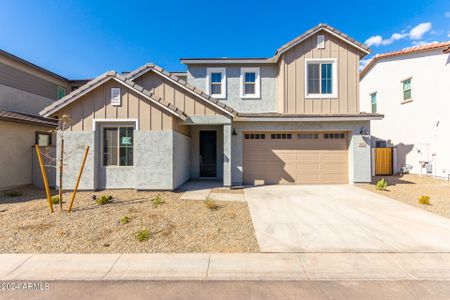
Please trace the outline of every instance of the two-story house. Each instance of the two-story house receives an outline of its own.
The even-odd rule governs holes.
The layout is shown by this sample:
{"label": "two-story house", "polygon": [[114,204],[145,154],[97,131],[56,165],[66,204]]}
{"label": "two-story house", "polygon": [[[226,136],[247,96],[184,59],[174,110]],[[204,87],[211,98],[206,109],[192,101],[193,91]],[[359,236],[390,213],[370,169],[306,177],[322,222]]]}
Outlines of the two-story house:
{"label": "two-story house", "polygon": [[281,47],[269,58],[184,58],[180,61],[187,66],[187,73],[172,74],[153,64],[147,64],[125,76],[112,72],[107,72],[43,110],[41,115],[55,117],[69,114],[73,121],[66,133],[65,151],[71,151],[72,155],[64,175],[69,187],[74,182],[83,151],[73,151],[89,145],[95,151],[88,157],[80,188],[87,189],[119,188],[154,189],[174,189],[191,178],[222,178],[225,186],[248,184],[280,184],[284,183],[311,184],[369,182],[371,177],[370,121],[383,118],[379,113],[360,113],[358,68],[360,59],[370,52],[367,47],[328,25],[320,24]]}
{"label": "two-story house", "polygon": [[38,114],[42,109],[64,96],[77,87],[85,83],[85,81],[72,81],[0,49],[0,147],[1,151],[0,160],[0,189],[19,185],[32,184],[32,148],[36,143],[43,147],[55,144],[55,137],[49,131],[53,130],[58,123],[54,120],[42,117]]}
{"label": "two-story house", "polygon": [[376,122],[372,127],[372,134],[375,138],[373,146],[394,148],[393,171],[398,172],[403,167],[412,167],[411,172],[417,174],[425,174],[448,179],[450,172],[450,143],[449,139],[450,125],[450,92],[449,88],[450,78],[450,41],[414,47],[377,55],[370,62],[361,72],[361,107],[368,111],[379,112],[385,115],[385,119],[381,122]]}

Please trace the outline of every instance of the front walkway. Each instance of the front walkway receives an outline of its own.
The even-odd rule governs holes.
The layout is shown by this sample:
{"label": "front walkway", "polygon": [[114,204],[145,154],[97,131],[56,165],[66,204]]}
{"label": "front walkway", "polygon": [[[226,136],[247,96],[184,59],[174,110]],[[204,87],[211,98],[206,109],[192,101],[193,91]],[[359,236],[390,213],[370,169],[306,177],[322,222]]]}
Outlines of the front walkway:
{"label": "front walkway", "polygon": [[317,185],[313,186],[299,185],[278,185],[246,188],[245,193],[261,252],[450,252],[450,220],[445,218],[375,193],[364,190],[351,185]]}
{"label": "front walkway", "polygon": [[228,188],[223,187],[223,180],[190,180],[178,189],[184,192],[180,199],[183,200],[204,200],[209,197],[215,200],[220,201],[245,201],[244,193],[243,190],[236,190],[232,191]]}
{"label": "front walkway", "polygon": [[38,280],[42,281],[61,280],[450,280],[450,253],[298,253],[276,254],[234,254],[207,253],[203,254],[16,254],[0,254],[0,281]]}

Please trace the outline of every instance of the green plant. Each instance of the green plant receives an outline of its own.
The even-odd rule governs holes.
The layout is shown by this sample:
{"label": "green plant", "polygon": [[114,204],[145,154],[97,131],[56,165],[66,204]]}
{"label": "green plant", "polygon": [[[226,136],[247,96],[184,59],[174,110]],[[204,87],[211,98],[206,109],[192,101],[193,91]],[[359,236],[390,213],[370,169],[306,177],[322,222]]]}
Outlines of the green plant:
{"label": "green plant", "polygon": [[98,205],[104,205],[108,203],[109,203],[112,198],[112,197],[105,194],[105,195],[100,196],[102,197],[97,197],[96,200],[95,200]]}
{"label": "green plant", "polygon": [[421,195],[418,200],[419,203],[423,205],[430,205],[430,196],[426,195]]}
{"label": "green plant", "polygon": [[157,195],[153,198],[151,200],[153,204],[153,205],[155,208],[160,206],[162,204],[166,202],[162,199],[162,198],[160,194]]}
{"label": "green plant", "polygon": [[58,195],[54,195],[56,196],[52,196],[51,200],[52,202],[52,204],[59,204],[59,199],[60,199]]}
{"label": "green plant", "polygon": [[386,190],[388,185],[385,179],[383,178],[377,182],[376,185],[376,189],[379,190]]}
{"label": "green plant", "polygon": [[208,196],[204,201],[205,206],[209,209],[212,210],[216,210],[220,207],[219,206],[216,202],[212,197]]}
{"label": "green plant", "polygon": [[126,224],[130,222],[130,218],[127,216],[122,216],[119,221],[120,221],[121,224]]}
{"label": "green plant", "polygon": [[18,197],[23,196],[23,193],[19,191],[9,191],[4,194],[10,197]]}
{"label": "green plant", "polygon": [[148,240],[150,237],[150,231],[147,229],[142,229],[138,231],[135,234],[136,239],[140,242],[142,242]]}

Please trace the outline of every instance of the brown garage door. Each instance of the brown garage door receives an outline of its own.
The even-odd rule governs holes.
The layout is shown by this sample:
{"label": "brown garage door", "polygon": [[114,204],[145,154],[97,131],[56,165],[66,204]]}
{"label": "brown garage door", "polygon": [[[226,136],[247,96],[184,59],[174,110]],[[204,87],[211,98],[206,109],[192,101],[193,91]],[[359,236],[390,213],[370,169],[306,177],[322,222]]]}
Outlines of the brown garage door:
{"label": "brown garage door", "polygon": [[281,184],[285,183],[308,184],[348,183],[348,173],[347,134],[343,132],[244,132],[244,140],[243,171],[245,184]]}

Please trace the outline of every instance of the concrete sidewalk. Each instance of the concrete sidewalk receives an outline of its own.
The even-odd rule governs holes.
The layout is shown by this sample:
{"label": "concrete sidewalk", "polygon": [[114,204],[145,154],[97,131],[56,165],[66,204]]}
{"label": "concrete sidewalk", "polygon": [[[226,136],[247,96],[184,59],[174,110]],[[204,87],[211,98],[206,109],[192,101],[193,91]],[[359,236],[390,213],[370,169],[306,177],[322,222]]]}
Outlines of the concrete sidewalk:
{"label": "concrete sidewalk", "polygon": [[31,280],[169,280],[450,280],[450,253],[301,253],[277,254],[273,253],[227,254],[212,254],[6,254],[0,255],[0,281]]}

